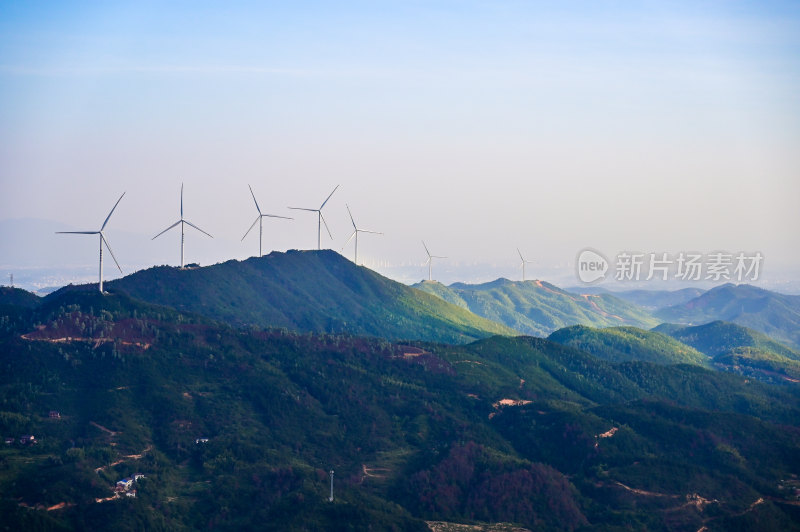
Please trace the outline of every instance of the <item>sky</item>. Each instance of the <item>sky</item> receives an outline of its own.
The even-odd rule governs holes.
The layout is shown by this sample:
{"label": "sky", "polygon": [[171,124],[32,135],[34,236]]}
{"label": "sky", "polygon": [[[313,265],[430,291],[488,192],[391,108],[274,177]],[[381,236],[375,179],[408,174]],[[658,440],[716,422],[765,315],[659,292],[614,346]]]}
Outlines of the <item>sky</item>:
{"label": "sky", "polygon": [[[800,148],[800,4],[793,2],[528,2],[428,1],[388,2],[6,2],[0,5],[0,223],[29,239],[20,244],[7,229],[0,265],[7,270],[65,264],[65,252],[73,266],[95,266],[97,242],[87,237],[60,234],[69,244],[54,245],[52,232],[35,233],[45,220],[67,230],[97,230],[122,192],[126,193],[105,231],[124,270],[179,261],[179,236],[175,229],[151,243],[150,238],[179,218],[180,186],[185,184],[185,217],[215,237],[187,231],[187,262],[213,263],[257,254],[257,235],[239,241],[257,214],[247,185],[252,185],[263,212],[295,217],[293,221],[265,220],[264,249],[316,248],[316,216],[287,206],[317,208],[336,185],[341,185],[323,211],[333,236],[322,244],[352,257],[352,243],[341,251],[352,230],[345,206],[349,204],[358,226],[385,234],[360,236],[358,258],[384,274],[411,281],[427,276],[423,238],[433,254],[449,257],[433,264],[440,281],[474,281],[519,275],[518,247],[529,261],[528,275],[542,278],[572,269],[578,252],[588,246],[611,257],[620,252],[762,252],[766,277],[795,279],[800,269]],[[35,260],[25,251],[34,245],[42,250]]]}

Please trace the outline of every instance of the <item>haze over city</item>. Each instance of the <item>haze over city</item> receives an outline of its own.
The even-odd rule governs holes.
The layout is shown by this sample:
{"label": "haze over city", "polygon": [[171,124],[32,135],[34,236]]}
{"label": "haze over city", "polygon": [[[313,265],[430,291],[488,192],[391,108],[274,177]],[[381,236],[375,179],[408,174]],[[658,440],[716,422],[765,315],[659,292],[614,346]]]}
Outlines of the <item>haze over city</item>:
{"label": "haze over city", "polygon": [[97,230],[122,191],[126,194],[105,231],[125,272],[152,264],[179,264],[178,233],[149,240],[179,217],[179,189],[184,182],[186,217],[215,238],[187,232],[186,261],[207,264],[257,255],[257,235],[239,241],[257,214],[247,185],[252,186],[263,212],[295,217],[292,221],[264,220],[264,251],[316,248],[316,216],[286,207],[318,207],[336,185],[341,185],[323,211],[334,240],[323,232],[322,245],[352,258],[352,245],[341,250],[352,230],[344,203],[348,204],[358,225],[385,235],[361,235],[358,258],[379,271],[410,282],[427,276],[423,238],[433,254],[449,257],[433,265],[445,282],[518,276],[517,247],[535,264],[528,266],[529,278],[570,271],[578,251],[589,246],[604,252],[759,251],[764,255],[765,275],[776,281],[788,281],[800,264],[796,233],[800,192],[799,6],[790,2],[617,3],[461,2],[234,3],[140,3],[105,5],[72,2],[5,5],[0,18],[0,223],[4,240],[0,268],[9,271],[68,263],[93,275],[97,260],[95,239],[53,234],[54,230]]}

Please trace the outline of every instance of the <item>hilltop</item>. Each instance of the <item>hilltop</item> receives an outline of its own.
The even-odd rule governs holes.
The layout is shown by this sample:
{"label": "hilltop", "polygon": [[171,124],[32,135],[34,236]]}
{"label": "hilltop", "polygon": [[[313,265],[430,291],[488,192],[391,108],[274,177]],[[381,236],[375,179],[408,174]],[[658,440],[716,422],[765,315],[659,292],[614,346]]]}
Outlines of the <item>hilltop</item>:
{"label": "hilltop", "polygon": [[[184,269],[164,266],[147,269],[107,283],[104,287],[111,292],[122,292],[140,300],[199,314],[237,326],[284,328],[306,332],[343,333],[394,339],[416,339],[463,343],[495,334],[512,335],[519,333],[508,327],[482,318],[430,295],[386,278],[367,268],[355,265],[334,251],[298,251],[294,250],[241,261],[232,260],[212,266]],[[51,299],[75,287],[68,287],[46,297]]]}
{"label": "hilltop", "polygon": [[575,294],[543,281],[529,281],[519,282],[501,278],[491,282],[477,285],[460,283],[445,286],[437,282],[426,281],[412,286],[436,295],[446,301],[465,308],[478,315],[530,335],[545,336],[562,327],[578,324],[599,327],[626,325],[649,328],[659,324],[646,310],[608,294]]}
{"label": "hilltop", "polygon": [[40,299],[37,295],[22,289],[4,286],[0,286],[0,305],[12,305],[27,308],[33,308],[39,305]]}
{"label": "hilltop", "polygon": [[744,284],[726,284],[712,289],[685,303],[662,309],[656,312],[655,316],[665,322],[697,325],[715,321],[732,322],[762,332],[779,341],[787,343],[796,348],[800,347],[800,296],[786,295]]}
{"label": "hilltop", "polygon": [[691,364],[701,366],[709,366],[709,357],[695,349],[665,334],[632,327],[613,327],[600,329],[577,325],[557,330],[547,338],[557,343],[578,348],[611,362],[637,361],[646,361],[661,364]]}
{"label": "hilltop", "polygon": [[712,358],[715,365],[727,370],[752,375],[762,379],[777,380],[789,380],[795,383],[800,377],[800,351],[788,347],[757,331],[732,323],[717,321],[697,326],[685,326],[673,324],[663,324],[652,330],[661,332],[697,349]]}

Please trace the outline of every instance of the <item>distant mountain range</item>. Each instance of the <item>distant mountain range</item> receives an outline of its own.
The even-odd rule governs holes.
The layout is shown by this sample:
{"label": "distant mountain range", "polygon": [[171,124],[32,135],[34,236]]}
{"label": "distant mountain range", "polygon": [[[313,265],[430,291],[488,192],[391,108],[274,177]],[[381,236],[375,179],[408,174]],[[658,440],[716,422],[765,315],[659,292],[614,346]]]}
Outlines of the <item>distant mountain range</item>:
{"label": "distant mountain range", "polygon": [[647,290],[641,289],[621,291],[613,291],[605,289],[601,287],[590,287],[592,286],[574,290],[581,293],[600,294],[610,294],[620,299],[633,303],[650,311],[653,311],[665,307],[677,305],[687,302],[703,294],[705,290],[698,288],[686,288],[672,291],[668,290]]}
{"label": "distant mountain range", "polygon": [[[390,339],[408,339],[463,343],[496,334],[512,335],[520,334],[511,328],[483,318],[431,295],[386,278],[365,267],[358,266],[331,250],[275,252],[263,257],[197,268],[153,267],[104,284],[107,291],[123,292],[140,300],[199,314],[234,325],[282,328],[308,332],[340,333],[375,336]],[[76,287],[66,287],[46,297],[53,298]]]}
{"label": "distant mountain range", "polygon": [[785,295],[748,285],[727,284],[710,290],[687,302],[657,311],[655,316],[664,322],[697,325],[720,320],[734,323],[760,331],[779,341],[787,343],[796,348],[800,348],[800,296]]}
{"label": "distant mountain range", "polygon": [[545,336],[562,327],[578,324],[599,327],[626,325],[649,328],[660,322],[643,309],[609,294],[578,294],[569,292],[549,283],[541,281],[527,281],[521,282],[500,279],[487,283],[474,285],[461,283],[445,286],[437,282],[425,281],[412,286],[436,295],[448,302],[463,307],[480,316],[500,323],[529,335]]}

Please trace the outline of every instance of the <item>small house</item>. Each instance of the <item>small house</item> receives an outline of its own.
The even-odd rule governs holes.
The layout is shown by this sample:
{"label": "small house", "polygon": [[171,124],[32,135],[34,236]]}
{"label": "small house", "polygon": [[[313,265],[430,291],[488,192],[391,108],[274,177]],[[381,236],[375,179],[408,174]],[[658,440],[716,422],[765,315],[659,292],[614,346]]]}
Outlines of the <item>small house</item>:
{"label": "small house", "polygon": [[8,438],[8,437],[4,439],[6,445],[10,445],[14,443],[14,438]]}
{"label": "small house", "polygon": [[49,412],[49,418],[52,419],[60,419],[61,417],[60,411],[52,410],[50,411]]}
{"label": "small house", "polygon": [[145,475],[140,473],[135,473],[133,476],[133,478],[134,482],[138,482],[141,478],[145,478]]}
{"label": "small house", "polygon": [[207,438],[197,438],[195,441],[196,444],[199,444],[204,443],[202,444],[208,443],[209,439]]}
{"label": "small house", "polygon": [[34,435],[22,435],[19,439],[20,444],[32,444],[36,442]]}
{"label": "small house", "polygon": [[131,488],[134,481],[132,478],[124,478],[124,479],[117,481],[116,486],[123,489],[127,491]]}
{"label": "small house", "polygon": [[134,489],[135,490],[127,491],[125,494],[126,497],[136,497],[136,490]]}

